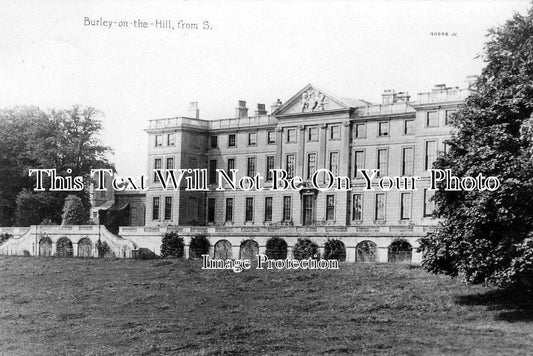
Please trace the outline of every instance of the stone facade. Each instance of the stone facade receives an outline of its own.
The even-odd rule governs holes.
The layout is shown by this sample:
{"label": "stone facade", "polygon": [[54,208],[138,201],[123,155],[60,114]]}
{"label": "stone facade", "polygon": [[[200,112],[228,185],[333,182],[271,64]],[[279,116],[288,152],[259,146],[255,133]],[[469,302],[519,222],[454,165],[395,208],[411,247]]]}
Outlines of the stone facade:
{"label": "stone facade", "polygon": [[[212,227],[204,232],[212,238],[212,245],[226,232],[241,241],[251,235],[242,229],[257,228],[260,248],[279,228],[283,236],[307,236],[319,241],[329,238],[339,238],[349,247],[365,236],[383,249],[383,241],[406,240],[412,248],[417,246],[417,239],[427,233],[437,222],[432,216],[433,204],[430,200],[428,169],[438,155],[446,150],[445,140],[450,137],[449,117],[465,99],[469,90],[436,85],[430,92],[420,93],[414,102],[406,92],[384,91],[381,105],[365,101],[341,98],[309,84],[283,104],[278,99],[268,116],[264,104],[258,104],[254,116],[249,116],[245,101],[239,101],[234,118],[209,121],[199,119],[198,103],[191,103],[191,115],[180,117],[151,120],[146,131],[149,135],[148,164],[150,187],[146,195],[146,224],[147,228],[198,225]],[[272,183],[266,182],[263,191],[218,190],[214,169],[238,169],[237,177],[259,173],[265,178],[269,168],[282,168],[307,180],[316,169],[328,169],[337,175],[350,177],[351,191],[319,191],[311,188],[308,180],[301,191],[268,191]],[[186,192],[184,179],[179,190],[163,190],[152,170],[159,169],[207,169],[209,192]],[[363,191],[365,182],[358,170],[362,168],[379,169],[381,176],[420,176],[416,191]],[[378,260],[385,261],[381,253]]]}

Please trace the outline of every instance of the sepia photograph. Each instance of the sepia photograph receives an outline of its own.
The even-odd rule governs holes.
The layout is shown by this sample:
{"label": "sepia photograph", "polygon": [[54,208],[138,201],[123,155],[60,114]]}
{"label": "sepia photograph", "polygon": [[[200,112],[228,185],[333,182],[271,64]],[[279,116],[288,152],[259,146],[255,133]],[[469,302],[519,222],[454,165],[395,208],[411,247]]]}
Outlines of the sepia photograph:
{"label": "sepia photograph", "polygon": [[529,0],[411,0],[389,1],[308,0],[132,1],[0,0],[0,355],[525,355],[533,353],[533,2]]}

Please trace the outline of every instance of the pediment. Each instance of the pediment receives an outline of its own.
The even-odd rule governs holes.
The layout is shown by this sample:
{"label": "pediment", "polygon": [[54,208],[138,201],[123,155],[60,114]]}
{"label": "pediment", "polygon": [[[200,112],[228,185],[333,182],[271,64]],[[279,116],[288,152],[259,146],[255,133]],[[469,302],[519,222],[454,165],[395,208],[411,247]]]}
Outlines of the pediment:
{"label": "pediment", "polygon": [[336,97],[310,84],[309,84],[271,114],[278,116],[299,114],[312,113],[336,110],[349,109],[349,107]]}

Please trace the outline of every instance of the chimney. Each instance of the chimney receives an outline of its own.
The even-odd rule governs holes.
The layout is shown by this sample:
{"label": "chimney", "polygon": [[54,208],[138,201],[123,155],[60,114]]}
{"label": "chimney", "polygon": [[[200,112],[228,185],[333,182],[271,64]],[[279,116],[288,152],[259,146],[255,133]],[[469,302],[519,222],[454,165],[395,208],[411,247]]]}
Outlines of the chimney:
{"label": "chimney", "polygon": [[238,107],[234,108],[236,109],[236,117],[239,118],[243,118],[248,117],[248,108],[246,108],[246,101],[240,100],[238,102]]}
{"label": "chimney", "polygon": [[446,90],[446,84],[436,84],[432,90],[434,92],[436,92]]}
{"label": "chimney", "polygon": [[277,101],[271,105],[271,113],[272,113],[277,109],[282,106],[282,101],[279,99],[277,99]]}
{"label": "chimney", "polygon": [[477,75],[468,75],[465,79],[466,87],[469,89],[471,89],[475,82],[477,81],[478,77]]}
{"label": "chimney", "polygon": [[255,116],[263,116],[267,114],[267,111],[265,109],[265,104],[262,104],[258,103],[257,106],[257,108],[255,112]]}
{"label": "chimney", "polygon": [[392,104],[396,102],[396,97],[397,95],[394,90],[387,89],[383,91],[382,98],[382,104],[385,105]]}
{"label": "chimney", "polygon": [[198,102],[190,102],[189,108],[188,111],[188,117],[192,118],[199,119],[199,113]]}
{"label": "chimney", "polygon": [[396,95],[397,102],[409,102],[410,96],[408,93],[409,92],[398,92],[397,97]]}

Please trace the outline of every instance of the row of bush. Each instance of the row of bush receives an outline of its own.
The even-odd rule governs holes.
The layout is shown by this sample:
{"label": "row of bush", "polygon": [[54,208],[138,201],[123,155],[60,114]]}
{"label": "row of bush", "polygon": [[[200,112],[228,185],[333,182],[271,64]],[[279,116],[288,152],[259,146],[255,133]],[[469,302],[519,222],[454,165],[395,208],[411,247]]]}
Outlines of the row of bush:
{"label": "row of bush", "polygon": [[[179,236],[176,232],[167,232],[162,240],[161,251],[161,257],[171,257],[183,258],[185,246],[183,238]],[[299,238],[293,249],[293,253],[294,259],[300,260],[310,258],[320,258],[317,244],[309,239],[305,238]],[[268,258],[275,259],[286,259],[288,247],[284,239],[277,237],[272,237],[267,240],[265,253]],[[346,258],[346,250],[343,242],[335,239],[328,239],[324,247],[324,259],[337,259],[343,262]],[[200,258],[204,254],[209,254],[210,243],[206,236],[200,235],[192,238],[190,244],[190,259]]]}

